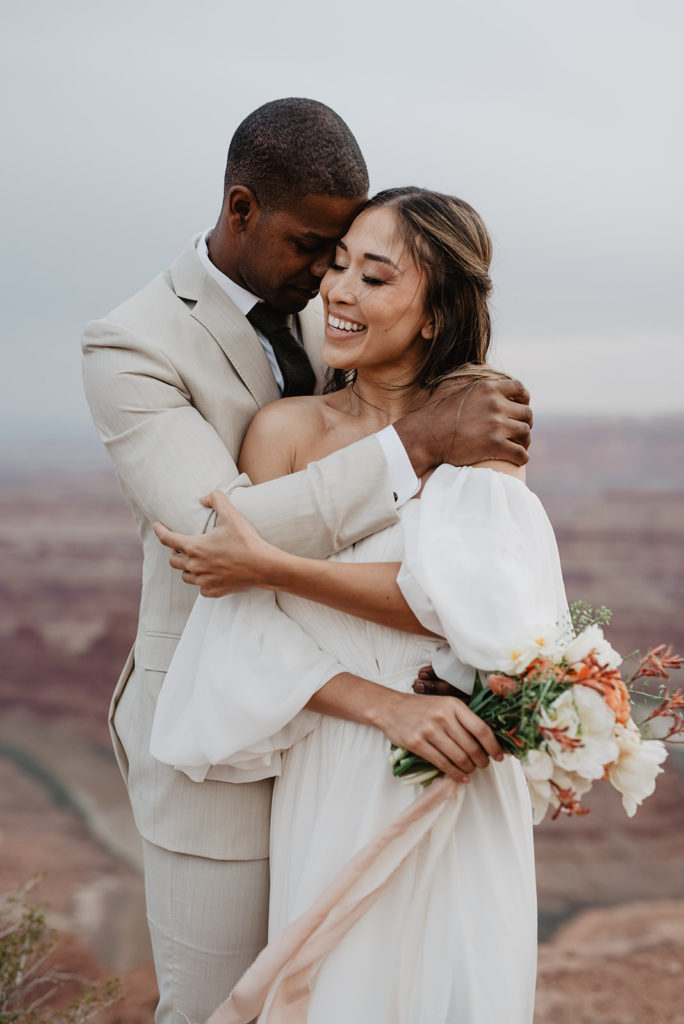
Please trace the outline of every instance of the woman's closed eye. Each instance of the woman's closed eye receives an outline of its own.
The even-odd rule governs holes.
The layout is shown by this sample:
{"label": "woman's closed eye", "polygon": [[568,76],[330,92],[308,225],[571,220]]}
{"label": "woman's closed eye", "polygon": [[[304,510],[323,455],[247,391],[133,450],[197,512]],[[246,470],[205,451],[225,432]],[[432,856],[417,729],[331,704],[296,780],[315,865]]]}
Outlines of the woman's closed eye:
{"label": "woman's closed eye", "polygon": [[[378,286],[389,283],[385,280],[368,274],[362,274],[361,277],[362,282],[371,286]],[[336,262],[332,262],[329,267],[329,271],[342,272],[346,271],[350,268]]]}

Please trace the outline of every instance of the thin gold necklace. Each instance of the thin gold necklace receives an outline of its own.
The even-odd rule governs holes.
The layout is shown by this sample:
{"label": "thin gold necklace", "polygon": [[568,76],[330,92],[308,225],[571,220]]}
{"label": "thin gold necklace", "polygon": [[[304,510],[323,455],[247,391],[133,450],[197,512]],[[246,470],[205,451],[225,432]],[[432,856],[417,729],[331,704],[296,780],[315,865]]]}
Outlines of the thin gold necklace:
{"label": "thin gold necklace", "polygon": [[[355,382],[351,382],[348,386],[352,394],[359,400],[370,406],[378,411],[382,412],[383,414],[387,415],[387,411],[383,408],[379,407],[362,396],[355,390]],[[350,402],[350,409],[351,407],[351,400]]]}

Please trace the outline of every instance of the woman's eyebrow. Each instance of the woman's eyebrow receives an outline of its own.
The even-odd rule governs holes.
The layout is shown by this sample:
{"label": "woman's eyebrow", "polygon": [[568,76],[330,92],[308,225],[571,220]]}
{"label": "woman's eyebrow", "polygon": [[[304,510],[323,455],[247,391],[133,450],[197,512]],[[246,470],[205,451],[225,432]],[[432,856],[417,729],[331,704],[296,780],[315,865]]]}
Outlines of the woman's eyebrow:
{"label": "woman's eyebrow", "polygon": [[364,253],[364,258],[370,260],[382,263],[388,265],[397,271],[399,269],[396,264],[387,257],[381,255],[370,253]]}
{"label": "woman's eyebrow", "polygon": [[[399,269],[397,265],[387,257],[378,254],[368,253],[364,253],[364,259],[379,262],[388,265],[398,271]],[[337,244],[343,251],[348,251],[346,244],[340,239]]]}

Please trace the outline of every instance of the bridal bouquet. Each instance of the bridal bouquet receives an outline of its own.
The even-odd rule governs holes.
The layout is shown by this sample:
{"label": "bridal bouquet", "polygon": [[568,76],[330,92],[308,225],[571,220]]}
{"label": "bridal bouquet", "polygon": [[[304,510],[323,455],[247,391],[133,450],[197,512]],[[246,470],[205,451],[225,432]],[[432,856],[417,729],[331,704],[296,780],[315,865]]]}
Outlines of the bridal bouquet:
{"label": "bridal bouquet", "polygon": [[[587,814],[580,801],[596,780],[607,779],[621,793],[624,810],[631,817],[644,799],[652,793],[667,753],[664,742],[684,735],[684,694],[680,688],[673,692],[661,681],[655,694],[647,689],[650,679],[668,680],[670,670],[681,668],[684,659],[664,644],[649,651],[639,662],[631,676],[624,678],[619,670],[622,659],[605,638],[601,627],[610,621],[610,612],[603,607],[595,612],[582,601],[571,608],[572,629],[561,639],[539,637],[511,655],[509,671],[489,674],[483,682],[478,673],[469,707],[491,727],[504,751],[520,759],[531,793],[535,823],[541,822],[550,806],[558,814]],[[393,747],[390,758],[394,773],[406,783],[427,785],[443,772],[404,749]],[[649,714],[635,703],[636,696],[656,702]],[[660,739],[653,736],[655,720],[662,722]]]}

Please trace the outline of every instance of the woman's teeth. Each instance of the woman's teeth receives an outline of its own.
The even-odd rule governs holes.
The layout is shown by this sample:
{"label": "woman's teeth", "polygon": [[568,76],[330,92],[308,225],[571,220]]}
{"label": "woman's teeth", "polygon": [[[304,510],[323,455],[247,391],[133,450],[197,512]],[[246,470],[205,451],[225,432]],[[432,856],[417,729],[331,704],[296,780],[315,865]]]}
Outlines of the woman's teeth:
{"label": "woman's teeth", "polygon": [[366,328],[362,325],[347,321],[331,315],[328,315],[328,324],[332,327],[339,330],[344,330],[350,332],[359,332]]}

